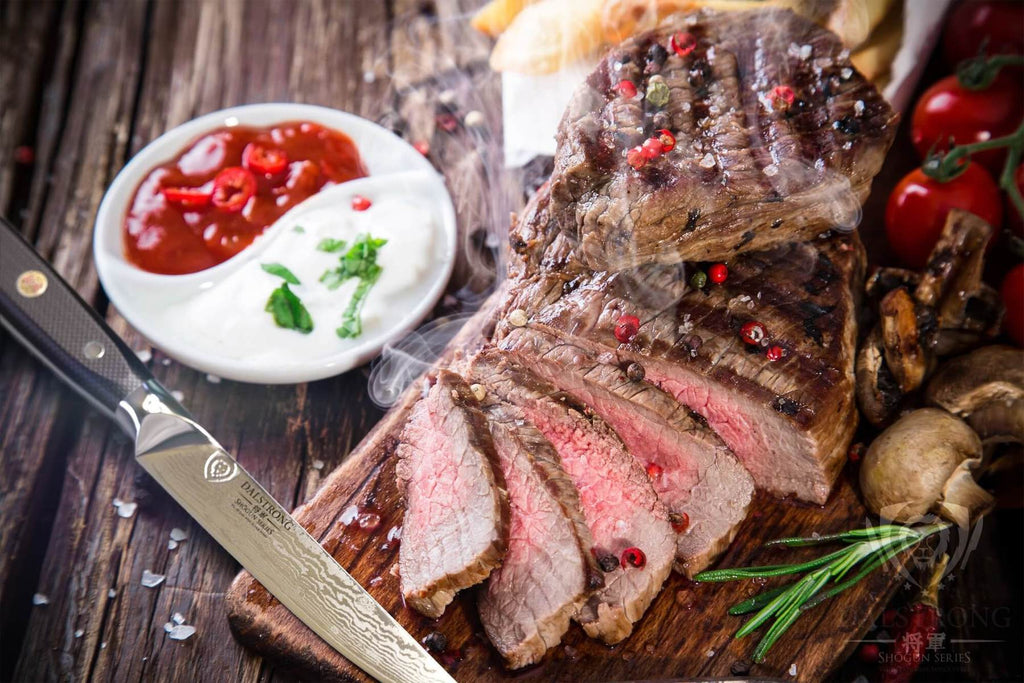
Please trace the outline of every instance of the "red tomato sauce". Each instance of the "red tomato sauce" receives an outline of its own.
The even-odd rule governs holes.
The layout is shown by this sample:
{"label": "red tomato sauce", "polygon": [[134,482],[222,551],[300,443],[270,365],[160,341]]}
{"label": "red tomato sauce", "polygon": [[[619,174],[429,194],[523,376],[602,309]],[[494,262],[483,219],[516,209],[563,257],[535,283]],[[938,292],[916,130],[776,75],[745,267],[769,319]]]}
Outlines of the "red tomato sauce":
{"label": "red tomato sauce", "polygon": [[310,122],[287,122],[268,128],[236,126],[212,130],[188,146],[177,157],[151,170],[136,190],[124,223],[123,235],[126,258],[145,271],[163,274],[186,274],[212,267],[239,253],[286,211],[326,187],[368,175],[353,140],[341,133]]}

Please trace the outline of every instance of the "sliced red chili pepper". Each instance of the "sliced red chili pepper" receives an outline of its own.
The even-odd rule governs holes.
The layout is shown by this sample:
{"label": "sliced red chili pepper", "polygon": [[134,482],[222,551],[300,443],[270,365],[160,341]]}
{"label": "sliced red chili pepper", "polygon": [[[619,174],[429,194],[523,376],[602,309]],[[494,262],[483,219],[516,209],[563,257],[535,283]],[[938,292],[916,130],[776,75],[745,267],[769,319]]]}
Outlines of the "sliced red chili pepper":
{"label": "sliced red chili pepper", "polygon": [[780,85],[774,87],[769,94],[769,98],[772,102],[774,108],[783,111],[788,109],[795,103],[795,92],[790,86],[784,85]]}
{"label": "sliced red chili pepper", "polygon": [[649,463],[646,467],[646,471],[649,478],[653,480],[660,478],[663,473],[663,468],[659,465],[655,463]]}
{"label": "sliced red chili pepper", "polygon": [[372,204],[371,200],[361,195],[356,195],[352,196],[351,205],[354,211],[366,211]]}
{"label": "sliced red chili pepper", "polygon": [[275,148],[267,148],[257,143],[250,143],[243,149],[242,160],[243,166],[254,173],[273,175],[280,173],[287,167],[288,161],[287,154],[282,150]]}
{"label": "sliced red chili pepper", "polygon": [[179,187],[167,187],[161,189],[161,193],[168,202],[187,208],[202,208],[209,205],[214,192],[201,188]]}
{"label": "sliced red chili pepper", "polygon": [[241,167],[236,167],[223,168],[214,179],[214,187],[212,197],[212,204],[222,211],[233,213],[241,211],[249,200],[256,192],[256,179],[251,172]]}
{"label": "sliced red chili pepper", "polygon": [[776,362],[782,359],[785,355],[785,351],[782,347],[777,345],[772,345],[766,352],[766,356],[768,360],[772,362]]}

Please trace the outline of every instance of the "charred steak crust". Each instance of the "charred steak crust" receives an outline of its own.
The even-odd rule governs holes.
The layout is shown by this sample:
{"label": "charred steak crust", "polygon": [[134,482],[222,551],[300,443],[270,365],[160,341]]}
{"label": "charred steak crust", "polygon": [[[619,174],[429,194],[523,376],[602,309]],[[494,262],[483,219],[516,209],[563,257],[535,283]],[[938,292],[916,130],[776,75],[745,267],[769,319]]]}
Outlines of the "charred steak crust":
{"label": "charred steak crust", "polygon": [[508,545],[509,513],[505,481],[486,418],[471,390],[460,376],[447,370],[440,370],[432,387],[413,408],[397,448],[396,476],[406,507],[399,556],[399,566],[403,593],[408,604],[428,617],[439,617],[458,591],[483,581],[500,565]]}
{"label": "charred steak crust", "polygon": [[583,347],[528,328],[515,330],[503,340],[502,349],[513,354],[521,364],[586,405],[611,425],[633,456],[645,468],[659,498],[673,514],[686,516],[688,522],[677,538],[677,568],[690,577],[708,566],[730,543],[745,515],[753,493],[753,481],[724,444],[702,420],[695,419],[689,409],[650,383],[643,381],[644,371],[640,363],[630,362],[625,370],[602,359]]}
{"label": "charred steak crust", "polygon": [[489,395],[482,400],[507,483],[511,514],[509,545],[503,565],[493,572],[479,598],[479,612],[485,632],[511,668],[520,668],[538,662],[547,650],[558,644],[569,627],[571,618],[586,597],[604,584],[603,575],[591,551],[593,540],[583,518],[576,489],[562,467],[556,451],[537,429],[523,420],[518,410]]}
{"label": "charred steak crust", "polygon": [[[636,360],[646,368],[646,378],[704,416],[752,474],[757,485],[779,495],[794,494],[807,501],[824,503],[840,468],[857,419],[852,390],[856,325],[853,293],[863,280],[864,254],[859,239],[854,235],[783,245],[765,252],[746,254],[731,261],[727,282],[700,290],[689,288],[668,306],[661,306],[658,299],[682,284],[681,273],[671,268],[648,268],[649,275],[665,281],[638,278],[635,271],[589,273],[585,270],[555,273],[545,269],[509,285],[509,299],[494,334],[499,343],[514,328],[508,323],[512,311],[521,310],[531,327],[594,350],[611,353],[618,364]],[[781,346],[783,359],[769,362],[763,348],[744,345],[739,335],[743,323],[757,320],[766,327],[771,345]],[[634,341],[619,345],[612,332],[622,314],[636,315],[642,323]]]}
{"label": "charred steak crust", "polygon": [[[571,397],[512,362],[509,356],[495,349],[485,349],[474,357],[468,371],[472,378],[500,400],[513,406],[549,440],[558,452],[562,465],[578,491],[582,512],[595,544],[594,550],[605,574],[605,586],[591,594],[574,616],[589,636],[613,644],[627,637],[660,590],[671,569],[675,550],[675,542],[667,511],[658,499],[643,469],[628,453],[611,428],[585,406],[577,404]],[[647,557],[642,567],[618,566],[622,553],[629,547],[639,547]]]}
{"label": "charred steak crust", "polygon": [[[616,270],[644,263],[725,260],[743,252],[764,250],[782,242],[805,240],[832,226],[854,227],[863,202],[893,140],[898,116],[875,88],[852,67],[848,54],[836,35],[785,8],[738,12],[702,12],[628,40],[610,51],[575,94],[560,125],[549,204],[543,212],[580,246],[583,260],[595,270]],[[668,129],[677,140],[673,149],[633,169],[625,154],[663,129]],[[652,46],[665,46],[675,33],[689,34],[696,46],[687,54],[652,52]],[[626,99],[616,87],[623,80],[631,80],[641,93]],[[653,96],[659,90],[667,102]]]}

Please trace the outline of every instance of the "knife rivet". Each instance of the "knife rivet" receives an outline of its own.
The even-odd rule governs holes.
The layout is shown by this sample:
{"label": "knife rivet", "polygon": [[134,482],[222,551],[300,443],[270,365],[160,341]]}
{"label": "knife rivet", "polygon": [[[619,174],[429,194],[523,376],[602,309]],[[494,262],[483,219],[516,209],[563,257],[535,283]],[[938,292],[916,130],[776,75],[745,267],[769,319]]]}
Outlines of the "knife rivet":
{"label": "knife rivet", "polygon": [[100,342],[94,341],[89,341],[84,345],[83,352],[86,357],[94,360],[102,358],[105,352],[105,347]]}
{"label": "knife rivet", "polygon": [[48,280],[45,274],[37,270],[30,270],[24,272],[19,275],[16,281],[16,288],[19,294],[26,298],[34,298],[40,296],[46,291],[48,284]]}

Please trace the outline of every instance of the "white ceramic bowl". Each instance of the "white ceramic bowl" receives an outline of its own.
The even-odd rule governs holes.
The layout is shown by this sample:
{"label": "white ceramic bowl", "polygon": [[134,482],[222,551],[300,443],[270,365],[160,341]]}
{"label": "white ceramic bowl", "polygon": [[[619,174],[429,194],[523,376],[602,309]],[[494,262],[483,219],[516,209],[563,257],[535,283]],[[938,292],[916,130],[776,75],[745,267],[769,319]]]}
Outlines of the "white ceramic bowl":
{"label": "white ceramic bowl", "polygon": [[[355,115],[323,107],[302,104],[272,103],[242,106],[210,113],[170,130],[146,146],[120,172],[107,191],[99,209],[94,230],[93,249],[98,276],[110,300],[129,323],[159,349],[183,363],[219,377],[253,383],[297,383],[333,376],[365,363],[377,355],[385,344],[407,334],[426,316],[441,295],[453,269],[457,239],[454,207],[441,176],[415,148],[379,125]],[[409,307],[395,324],[335,353],[277,367],[260,362],[202,351],[186,343],[168,322],[154,313],[163,307],[215,284],[261,253],[260,245],[276,230],[271,227],[249,247],[227,261],[197,273],[182,275],[163,275],[145,272],[124,259],[122,233],[125,217],[136,188],[150,170],[181,152],[186,146],[210,130],[233,125],[267,126],[290,121],[310,121],[345,133],[355,142],[370,176],[343,184],[353,192],[392,179],[403,182],[403,188],[429,207],[443,243],[443,259],[433,267]],[[316,199],[316,194],[296,209]]]}

